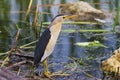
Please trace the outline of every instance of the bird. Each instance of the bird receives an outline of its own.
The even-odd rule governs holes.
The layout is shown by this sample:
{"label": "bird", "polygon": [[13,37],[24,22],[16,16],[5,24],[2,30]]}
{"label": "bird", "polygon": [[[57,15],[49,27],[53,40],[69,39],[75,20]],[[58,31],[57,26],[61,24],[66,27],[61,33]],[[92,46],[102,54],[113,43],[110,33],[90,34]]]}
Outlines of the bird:
{"label": "bird", "polygon": [[49,78],[52,78],[50,76],[51,74],[48,69],[47,60],[47,58],[51,55],[53,51],[59,35],[61,30],[62,24],[64,21],[64,20],[69,19],[77,16],[75,15],[70,15],[60,14],[56,16],[55,16],[51,22],[48,28],[43,32],[38,41],[36,44],[35,48],[34,59],[34,65],[37,66],[41,63],[43,63],[44,71],[44,75]]}

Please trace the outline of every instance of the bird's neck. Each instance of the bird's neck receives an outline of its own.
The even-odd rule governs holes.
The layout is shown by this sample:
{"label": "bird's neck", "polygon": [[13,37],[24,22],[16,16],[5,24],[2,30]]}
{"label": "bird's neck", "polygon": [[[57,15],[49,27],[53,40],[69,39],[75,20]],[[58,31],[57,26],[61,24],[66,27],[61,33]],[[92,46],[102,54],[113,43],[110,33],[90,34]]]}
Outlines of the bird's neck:
{"label": "bird's neck", "polygon": [[60,23],[58,23],[50,27],[51,34],[54,36],[55,35],[57,35],[58,36],[61,30],[61,28],[62,24]]}

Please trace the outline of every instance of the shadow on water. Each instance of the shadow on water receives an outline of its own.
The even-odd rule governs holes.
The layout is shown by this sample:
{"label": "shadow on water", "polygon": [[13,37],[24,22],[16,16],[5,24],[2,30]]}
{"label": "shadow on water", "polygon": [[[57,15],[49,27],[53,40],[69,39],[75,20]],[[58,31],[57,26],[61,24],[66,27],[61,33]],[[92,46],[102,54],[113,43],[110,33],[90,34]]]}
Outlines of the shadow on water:
{"label": "shadow on water", "polygon": [[[53,53],[50,57],[49,60],[51,61],[48,63],[53,63],[57,64],[55,66],[51,68],[51,71],[58,71],[59,69],[63,69],[65,64],[69,63],[71,61],[69,57],[74,57],[78,59],[82,59],[83,61],[83,63],[87,64],[87,66],[83,65],[79,65],[73,76],[62,78],[62,80],[64,79],[64,80],[68,78],[71,80],[77,79],[84,80],[93,80],[93,78],[91,78],[85,75],[83,72],[86,72],[100,79],[102,76],[102,72],[100,68],[101,60],[108,58],[111,54],[113,50],[117,49],[120,45],[120,38],[119,33],[111,33],[113,32],[107,33],[94,33],[90,32],[88,33],[72,32],[73,33],[63,32],[61,30],[61,33],[57,42],[55,49]],[[0,8],[1,12],[0,13],[0,52],[5,52],[9,50],[13,42],[16,31],[17,33],[17,29],[16,25],[17,25],[22,29],[19,40],[18,41],[18,45],[23,45],[27,43],[31,42],[35,40],[33,26],[31,25],[33,20],[33,14],[29,15],[28,20],[28,22],[24,22],[24,14],[22,13],[12,13],[15,11],[25,11],[27,8],[29,1],[25,0],[17,1],[18,0],[13,0],[9,2],[6,2],[6,0],[2,0],[4,1],[0,1],[2,4]],[[112,26],[98,25],[63,25],[62,30],[67,29],[79,30],[80,29],[112,29]],[[98,48],[87,48],[81,47],[74,45],[77,42],[83,42],[96,41],[94,40],[99,41],[103,44],[109,48],[96,47]],[[45,8],[41,8],[40,6],[39,11],[42,12],[50,12],[54,16],[56,15],[59,9],[58,5],[57,7],[51,6],[53,7]],[[110,4],[100,4],[101,5],[95,6],[94,4],[95,7],[100,8],[103,10],[111,11],[111,8]],[[43,21],[49,21],[52,19],[51,15],[46,15],[48,16],[43,16]],[[44,2],[37,0],[35,0],[34,5],[36,4],[40,5],[42,4],[46,4],[46,1]],[[59,4],[60,2],[56,0],[52,1],[54,2],[47,2],[50,4],[54,3],[55,4]],[[94,0],[97,1],[103,1],[104,3],[104,0]],[[67,3],[68,2],[73,0],[66,0]],[[35,49],[31,49],[32,52]],[[103,5],[106,7],[104,9]],[[115,8],[113,7],[112,7],[113,10]],[[57,79],[60,80],[61,80],[61,78]],[[89,0],[85,0],[87,1]]]}

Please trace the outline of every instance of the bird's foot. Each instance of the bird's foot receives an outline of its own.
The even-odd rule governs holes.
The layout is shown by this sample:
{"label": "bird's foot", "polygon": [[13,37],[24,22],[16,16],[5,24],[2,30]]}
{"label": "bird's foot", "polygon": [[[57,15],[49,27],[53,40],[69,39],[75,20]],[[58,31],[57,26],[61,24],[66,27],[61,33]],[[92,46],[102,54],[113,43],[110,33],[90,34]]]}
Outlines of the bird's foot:
{"label": "bird's foot", "polygon": [[52,74],[48,71],[45,71],[44,74],[45,76],[52,80],[51,75]]}

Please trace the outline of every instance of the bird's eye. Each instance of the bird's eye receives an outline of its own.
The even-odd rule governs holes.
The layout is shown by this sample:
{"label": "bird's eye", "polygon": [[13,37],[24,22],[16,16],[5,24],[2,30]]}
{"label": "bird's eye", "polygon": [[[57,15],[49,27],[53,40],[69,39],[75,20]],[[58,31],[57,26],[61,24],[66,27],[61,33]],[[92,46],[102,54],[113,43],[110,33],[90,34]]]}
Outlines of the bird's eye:
{"label": "bird's eye", "polygon": [[63,19],[65,19],[65,16],[63,16]]}

